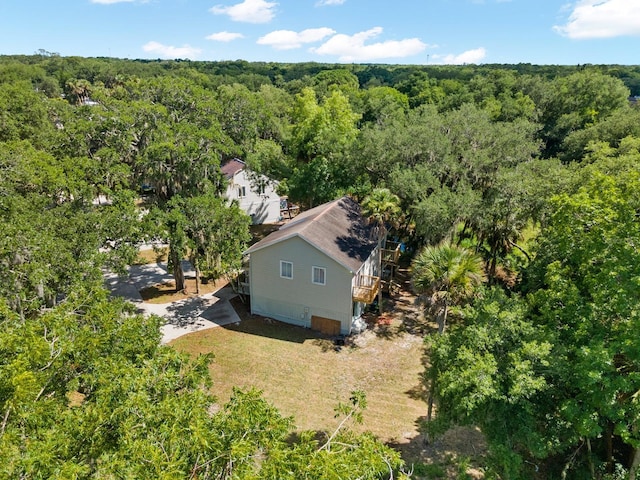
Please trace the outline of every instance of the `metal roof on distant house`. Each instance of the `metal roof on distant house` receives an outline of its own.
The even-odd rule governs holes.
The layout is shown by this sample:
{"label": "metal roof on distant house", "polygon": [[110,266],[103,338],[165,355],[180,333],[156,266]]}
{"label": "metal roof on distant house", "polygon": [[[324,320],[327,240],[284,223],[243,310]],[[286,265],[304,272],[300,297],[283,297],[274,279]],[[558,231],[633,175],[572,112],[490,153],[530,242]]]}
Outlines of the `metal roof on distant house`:
{"label": "metal roof on distant house", "polygon": [[245,168],[246,168],[246,163],[236,158],[234,158],[224,163],[221,167],[221,171],[227,179],[231,179],[234,175]]}
{"label": "metal roof on distant house", "polygon": [[299,237],[319,250],[352,272],[356,272],[370,255],[377,243],[371,233],[371,228],[362,216],[359,204],[349,197],[344,197],[311,209],[298,215],[294,219],[249,248],[245,253],[249,254],[293,237]]}

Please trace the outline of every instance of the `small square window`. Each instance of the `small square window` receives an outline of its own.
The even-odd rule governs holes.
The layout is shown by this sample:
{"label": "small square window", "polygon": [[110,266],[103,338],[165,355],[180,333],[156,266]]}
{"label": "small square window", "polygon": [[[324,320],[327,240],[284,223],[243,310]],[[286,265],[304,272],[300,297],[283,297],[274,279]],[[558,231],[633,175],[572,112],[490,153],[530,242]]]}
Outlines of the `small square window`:
{"label": "small square window", "polygon": [[314,284],[321,285],[325,285],[326,283],[326,268],[313,266],[312,269],[312,283]]}
{"label": "small square window", "polygon": [[246,196],[246,187],[244,186],[239,186],[238,189],[238,197],[241,198],[245,198]]}
{"label": "small square window", "polygon": [[293,266],[292,262],[284,261],[280,261],[280,276],[283,278],[292,279],[293,277]]}

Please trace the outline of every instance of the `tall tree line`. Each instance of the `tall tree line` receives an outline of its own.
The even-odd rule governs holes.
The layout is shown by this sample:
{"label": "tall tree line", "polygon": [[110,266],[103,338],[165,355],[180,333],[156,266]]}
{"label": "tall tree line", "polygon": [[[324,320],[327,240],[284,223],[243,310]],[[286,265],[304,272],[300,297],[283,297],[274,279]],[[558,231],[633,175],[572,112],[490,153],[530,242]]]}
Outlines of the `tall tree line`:
{"label": "tall tree line", "polygon": [[[11,449],[35,429],[47,432],[47,420],[69,409],[107,436],[93,447],[76,444],[75,451],[58,451],[59,467],[88,477],[131,454],[113,450],[131,417],[108,420],[97,409],[110,384],[109,370],[97,360],[104,354],[81,350],[85,325],[111,338],[131,312],[106,305],[100,285],[102,268],[121,270],[133,260],[138,242],[157,237],[170,243],[170,260],[179,289],[182,285],[181,260],[188,255],[200,273],[214,277],[238,266],[250,219],[220,197],[226,185],[219,166],[233,156],[245,159],[252,170],[278,181],[281,193],[307,208],[348,193],[361,201],[382,190],[398,201],[402,213],[382,224],[415,251],[440,245],[472,252],[483,260],[488,285],[440,309],[434,296],[433,314],[446,319],[447,331],[431,341],[433,394],[439,408],[430,429],[459,422],[480,425],[491,443],[493,471],[504,478],[543,476],[613,475],[617,465],[635,475],[638,463],[638,359],[632,334],[637,328],[637,196],[639,112],[629,97],[638,93],[638,68],[617,66],[540,67],[526,65],[443,67],[166,61],[68,58],[44,52],[29,57],[0,57],[0,204],[3,325],[7,325],[2,380],[2,427],[10,472],[36,472],[45,459],[29,464],[24,450]],[[169,370],[154,362],[174,361],[178,388],[196,396],[183,401],[207,404],[195,391],[206,382],[199,369],[152,345],[153,335],[142,356],[121,367],[134,376]],[[360,436],[354,443],[376,458],[371,478],[400,467],[395,457],[376,443]],[[211,472],[226,468],[187,453],[182,467]],[[269,437],[268,449],[281,444],[286,426],[266,406],[265,418],[281,436]],[[423,291],[444,300],[453,290],[432,288],[439,280],[424,278]],[[140,385],[137,398],[166,398],[154,385]],[[33,361],[26,361],[17,338],[32,339]],[[157,328],[143,323],[125,335],[134,337]],[[139,387],[129,383],[115,398],[124,398]],[[239,393],[239,412],[253,396]],[[141,208],[139,196],[143,184],[150,192]],[[290,451],[277,458],[299,462]],[[125,341],[121,349],[133,352],[136,346]],[[126,407],[147,412],[147,403]],[[256,436],[255,449],[266,448]]]}

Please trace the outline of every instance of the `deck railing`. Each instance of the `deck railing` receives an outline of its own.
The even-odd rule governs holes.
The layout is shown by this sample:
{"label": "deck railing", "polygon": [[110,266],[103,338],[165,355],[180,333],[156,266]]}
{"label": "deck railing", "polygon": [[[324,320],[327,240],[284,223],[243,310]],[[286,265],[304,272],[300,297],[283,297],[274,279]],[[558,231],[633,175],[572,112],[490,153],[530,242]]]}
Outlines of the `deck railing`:
{"label": "deck railing", "polygon": [[373,302],[377,294],[380,287],[380,278],[375,276],[363,275],[359,275],[356,280],[353,290],[353,301],[369,304]]}
{"label": "deck railing", "polygon": [[249,272],[248,268],[237,271],[235,277],[232,277],[230,281],[231,286],[235,293],[250,295]]}
{"label": "deck railing", "polygon": [[386,242],[385,246],[382,250],[382,264],[390,264],[397,265],[400,254],[400,243],[394,242]]}

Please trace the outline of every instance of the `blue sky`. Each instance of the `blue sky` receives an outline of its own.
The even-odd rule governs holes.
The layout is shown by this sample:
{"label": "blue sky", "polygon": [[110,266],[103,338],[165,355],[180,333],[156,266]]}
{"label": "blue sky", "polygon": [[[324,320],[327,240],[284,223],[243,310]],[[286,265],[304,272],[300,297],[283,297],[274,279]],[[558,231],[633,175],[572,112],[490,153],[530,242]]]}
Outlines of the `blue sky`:
{"label": "blue sky", "polygon": [[301,0],[64,0],[0,0],[0,54],[34,54],[39,48],[65,56],[137,58],[188,58],[194,60],[234,60],[292,62],[422,64],[521,63],[573,65],[580,63],[640,65],[640,0]]}

